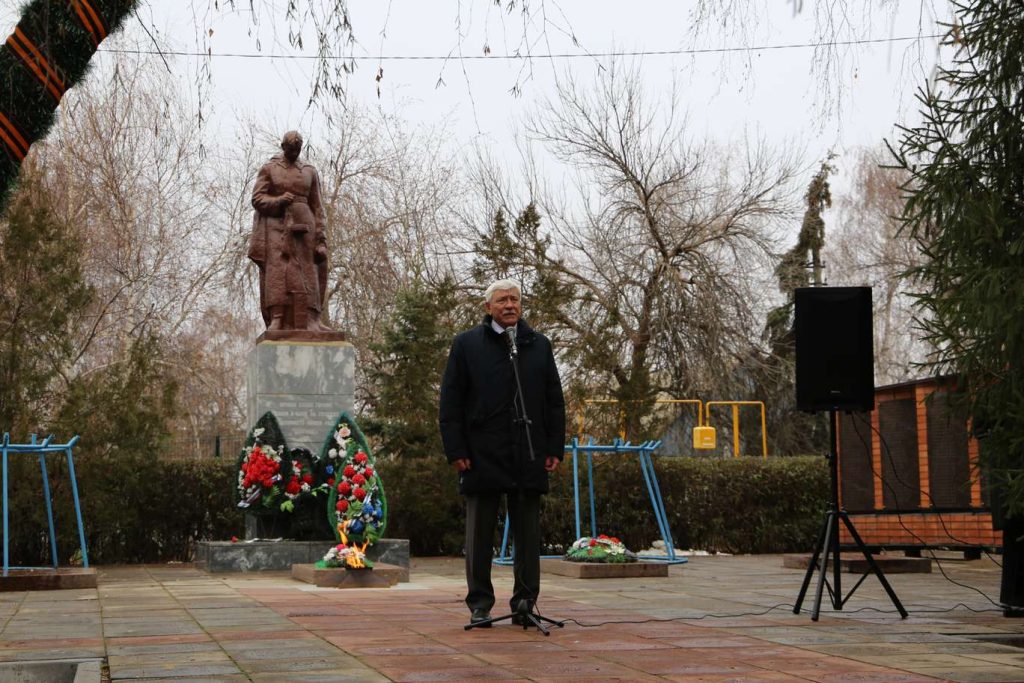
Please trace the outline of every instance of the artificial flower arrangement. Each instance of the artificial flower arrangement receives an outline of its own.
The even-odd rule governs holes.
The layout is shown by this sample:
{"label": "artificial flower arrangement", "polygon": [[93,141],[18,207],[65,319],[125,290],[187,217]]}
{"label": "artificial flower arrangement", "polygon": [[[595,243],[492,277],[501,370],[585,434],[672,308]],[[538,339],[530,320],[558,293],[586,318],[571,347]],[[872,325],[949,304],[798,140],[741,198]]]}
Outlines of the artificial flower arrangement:
{"label": "artificial flower arrangement", "polygon": [[370,563],[364,558],[366,548],[383,536],[387,519],[387,504],[383,484],[376,470],[372,453],[363,434],[355,422],[346,412],[342,412],[325,442],[319,464],[321,475],[329,490],[327,513],[330,524],[339,542],[316,566],[345,566],[351,568],[362,568]]}
{"label": "artificial flower arrangement", "polygon": [[276,511],[275,503],[282,497],[283,487],[280,483],[284,477],[282,470],[282,454],[287,452],[285,441],[276,419],[271,412],[266,412],[257,422],[247,439],[239,458],[236,491],[239,499],[238,507],[257,513],[266,513]]}
{"label": "artificial flower arrangement", "polygon": [[339,568],[343,567],[356,569],[360,568],[373,569],[373,564],[357,546],[350,546],[340,542],[337,546],[331,548],[326,554],[323,559],[316,563],[316,567],[321,568]]}
{"label": "artificial flower arrangement", "polygon": [[637,556],[626,548],[624,544],[617,538],[602,534],[596,537],[582,537],[573,543],[564,556],[566,560],[576,562],[613,563],[637,562]]}
{"label": "artificial flower arrangement", "polygon": [[300,448],[288,449],[279,425],[273,414],[268,411],[257,422],[248,439],[239,459],[237,480],[238,506],[256,514],[292,513],[297,503],[326,492],[328,486],[315,482],[316,463],[313,455],[308,449]]}
{"label": "artificial flower arrangement", "polygon": [[317,484],[315,480],[315,460],[313,455],[309,450],[302,448],[294,448],[289,453],[290,469],[283,473],[284,491],[284,496],[287,500],[281,503],[280,508],[282,512],[293,512],[295,504],[301,501],[313,498],[322,493],[326,494],[327,488],[326,484]]}

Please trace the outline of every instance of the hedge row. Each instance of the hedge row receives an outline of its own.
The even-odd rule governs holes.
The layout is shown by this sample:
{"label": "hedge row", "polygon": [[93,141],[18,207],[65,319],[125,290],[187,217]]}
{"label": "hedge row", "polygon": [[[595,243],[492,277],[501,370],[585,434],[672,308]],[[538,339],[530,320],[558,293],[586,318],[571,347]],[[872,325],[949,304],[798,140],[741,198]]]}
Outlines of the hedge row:
{"label": "hedge row", "polygon": [[[163,461],[155,458],[123,455],[78,459],[76,465],[90,561],[97,564],[184,561],[192,560],[197,540],[222,540],[243,535],[244,519],[234,502],[235,464],[227,461]],[[823,458],[799,457],[764,460],[751,458],[733,459],[658,458],[654,461],[676,547],[735,553],[802,551],[812,547],[827,497],[827,470]],[[463,549],[463,508],[450,467],[441,458],[378,462],[378,469],[388,489],[390,513],[388,536],[410,539],[413,555],[458,555]],[[648,548],[659,535],[637,459],[621,456],[596,457],[595,478],[598,531],[622,538],[630,549]],[[10,559],[12,565],[49,565],[49,544],[38,459],[20,455],[10,460]],[[543,541],[549,552],[562,550],[575,539],[571,468],[564,465],[552,478],[552,489],[542,508]],[[48,459],[61,563],[66,565],[79,546],[65,464],[52,456]],[[589,534],[589,504],[583,499],[583,534]]]}
{"label": "hedge row", "polygon": [[[761,553],[805,550],[813,547],[828,497],[828,471],[823,457],[793,457],[767,459],[655,458],[655,467],[675,547],[734,553]],[[451,468],[441,458],[378,463],[392,502],[388,536],[409,538],[414,555],[460,554],[463,546],[463,513]],[[660,536],[637,459],[620,455],[595,456],[595,502],[598,532],[620,537],[630,549],[646,549]],[[576,540],[571,464],[567,461],[551,479],[551,490],[542,505],[542,542],[549,552],[559,552]],[[590,534],[589,504],[585,497],[586,485],[581,467],[582,533]]]}
{"label": "hedge row", "polygon": [[[224,539],[243,535],[244,520],[234,501],[235,466],[224,461],[170,461],[121,453],[116,455],[75,458],[75,466],[90,563],[100,564],[187,561],[194,557],[195,544],[198,539]],[[49,539],[38,457],[11,456],[10,479],[10,561],[12,565],[46,566],[50,564]],[[79,548],[70,483],[64,457],[47,456],[52,493],[60,563],[66,565]]]}

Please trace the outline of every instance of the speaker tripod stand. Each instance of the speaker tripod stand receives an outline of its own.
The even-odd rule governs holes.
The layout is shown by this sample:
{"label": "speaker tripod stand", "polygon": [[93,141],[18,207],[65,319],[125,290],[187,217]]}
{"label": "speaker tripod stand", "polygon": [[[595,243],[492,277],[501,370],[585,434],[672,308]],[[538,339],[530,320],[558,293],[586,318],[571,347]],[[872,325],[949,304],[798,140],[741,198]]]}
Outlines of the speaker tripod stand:
{"label": "speaker tripod stand", "polygon": [[[837,431],[837,410],[829,410],[830,448],[828,455],[830,473],[830,501],[820,533],[793,610],[795,614],[799,614],[807,591],[816,569],[820,570],[812,612],[812,621],[818,621],[824,589],[827,587],[834,610],[841,610],[847,601],[860,586],[870,573],[874,573],[902,618],[907,618],[908,614],[885,577],[882,571],[865,545],[846,511],[840,508],[838,494]],[[862,575],[850,591],[843,597],[841,584],[840,530],[840,521],[842,522],[867,562],[871,571]],[[830,558],[832,562],[832,583],[827,580]]]}

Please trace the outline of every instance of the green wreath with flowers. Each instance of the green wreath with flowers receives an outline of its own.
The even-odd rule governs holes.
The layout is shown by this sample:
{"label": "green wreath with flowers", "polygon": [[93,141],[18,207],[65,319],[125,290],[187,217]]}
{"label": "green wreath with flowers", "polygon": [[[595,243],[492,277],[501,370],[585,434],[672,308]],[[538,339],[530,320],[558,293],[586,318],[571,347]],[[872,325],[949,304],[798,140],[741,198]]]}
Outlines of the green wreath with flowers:
{"label": "green wreath with flowers", "polygon": [[564,556],[566,560],[574,562],[603,563],[627,563],[639,561],[637,556],[626,548],[624,544],[617,538],[602,534],[596,537],[582,537],[573,543]]}
{"label": "green wreath with flowers", "polygon": [[373,544],[383,536],[387,521],[387,500],[382,480],[376,470],[374,457],[365,437],[355,421],[348,413],[343,411],[336,421],[323,446],[319,463],[321,470],[321,480],[326,482],[329,492],[327,507],[328,520],[339,542],[355,544]]}

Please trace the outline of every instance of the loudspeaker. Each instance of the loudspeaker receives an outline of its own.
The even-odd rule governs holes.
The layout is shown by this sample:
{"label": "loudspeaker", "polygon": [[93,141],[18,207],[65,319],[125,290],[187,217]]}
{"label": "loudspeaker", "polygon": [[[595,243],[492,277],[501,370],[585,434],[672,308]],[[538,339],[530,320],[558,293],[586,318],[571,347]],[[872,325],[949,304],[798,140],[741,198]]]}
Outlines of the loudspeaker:
{"label": "loudspeaker", "polygon": [[846,411],[871,411],[874,406],[872,300],[870,287],[817,287],[795,289],[796,402],[798,410],[809,411],[839,410]]}

